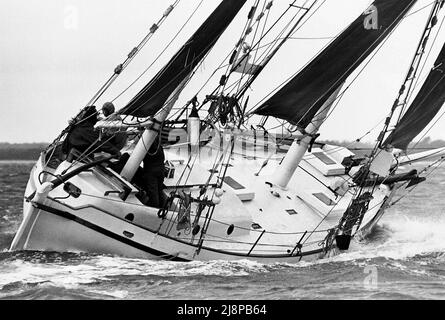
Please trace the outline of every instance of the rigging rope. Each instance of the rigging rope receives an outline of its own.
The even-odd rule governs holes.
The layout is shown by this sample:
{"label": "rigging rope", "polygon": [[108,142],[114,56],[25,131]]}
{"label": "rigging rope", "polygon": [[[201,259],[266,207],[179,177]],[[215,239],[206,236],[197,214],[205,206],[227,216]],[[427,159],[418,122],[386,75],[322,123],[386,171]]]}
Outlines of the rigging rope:
{"label": "rigging rope", "polygon": [[[280,89],[284,85],[301,72],[311,61],[308,61],[303,67],[291,76],[286,79],[267,95],[251,108],[249,109],[248,116],[249,118],[253,116],[252,111],[258,107],[267,99]],[[380,51],[383,46],[393,34],[397,28],[397,27],[391,31],[383,42],[379,46],[372,56],[368,62],[358,75],[354,78],[346,89],[342,93],[348,90],[350,87],[361,74],[365,69],[368,64],[373,60],[376,54]],[[398,25],[405,21],[405,19],[412,15],[421,11],[429,6],[426,6],[413,13],[402,18],[397,25]],[[323,48],[319,50],[315,56],[318,56],[322,51],[328,47],[330,43],[327,43]],[[337,34],[336,38],[343,32],[347,29],[347,27]],[[302,118],[309,113],[312,108],[306,112],[306,113]]]}
{"label": "rigging rope", "polygon": [[[304,10],[304,12],[300,18],[296,22],[283,40],[278,43],[278,38],[263,55],[261,55],[259,59],[266,55],[261,65],[262,69],[267,65],[279,50],[292,35],[305,25],[305,24],[321,7],[327,0],[323,0],[322,2],[316,10],[312,11],[313,7],[317,4],[318,0],[314,0],[309,7],[299,7],[299,9],[290,21],[280,33],[280,36],[277,37],[280,38],[281,36],[292,23],[296,18],[301,11]],[[255,72],[243,86],[243,88],[237,93],[237,97],[243,96],[253,82],[258,77],[259,73]],[[305,16],[311,11],[311,15],[304,21],[303,20],[307,17]],[[272,48],[274,44],[277,44],[276,48]],[[294,3],[289,6],[294,7]],[[260,42],[255,45],[259,46]],[[304,5],[309,1],[307,0]],[[267,55],[268,51],[270,53]]]}
{"label": "rigging rope", "polygon": [[133,48],[131,52],[128,55],[125,61],[121,64],[120,64],[115,68],[114,73],[110,78],[93,97],[87,104],[88,107],[96,103],[99,98],[100,98],[116,79],[126,68],[151,38],[158,29],[177,5],[178,5],[181,0],[176,0],[174,4],[170,5],[164,13],[161,19],[151,27],[149,33],[140,43],[137,47]]}
{"label": "rigging rope", "polygon": [[[419,175],[427,171],[435,165],[437,164],[436,168],[433,169],[430,173],[425,176],[425,178],[427,178],[445,163],[445,156],[440,157],[437,161],[426,167],[419,173]],[[392,206],[396,204],[405,198],[414,191],[416,190],[419,185],[418,183],[417,185],[416,185],[404,195],[390,204],[390,206]]]}
{"label": "rigging rope", "polygon": [[[352,230],[356,225],[358,222],[357,232],[363,219],[364,215],[360,210],[357,214],[357,217],[355,213],[350,213],[354,216],[345,215],[340,221],[337,227],[333,229],[333,232],[329,234],[325,241],[327,246],[330,246],[329,242],[332,242],[337,234],[341,231],[345,234]],[[360,187],[356,189],[356,195],[352,197],[351,202],[348,209],[352,208],[353,203],[362,195],[365,188],[364,187]],[[350,227],[351,230],[341,230],[342,226],[348,226],[348,220],[356,222]],[[377,178],[372,186],[372,190],[370,194],[374,193],[377,183]],[[428,21],[426,29],[429,25],[431,20],[434,15],[435,8],[433,8],[430,19]],[[380,145],[382,141],[379,142],[374,149],[371,155],[370,160],[375,154],[376,148]],[[378,50],[380,50],[385,42],[387,41],[393,32],[393,30],[389,35],[383,42]],[[419,46],[423,44],[423,38],[427,32],[427,30],[425,30],[421,40]],[[364,67],[368,65],[375,55],[375,53]],[[390,175],[397,170],[397,166],[391,171]],[[369,212],[369,208],[365,208],[365,213]],[[368,202],[368,204],[363,203],[367,206],[372,199],[372,197]],[[369,161],[367,166],[370,166],[371,161]],[[388,175],[384,181],[390,177]],[[407,77],[408,79],[410,76],[410,72]],[[389,125],[388,120],[385,124]],[[367,175],[368,174],[364,175],[364,180]],[[400,95],[403,93],[401,89]],[[347,89],[352,85],[350,84]],[[416,53],[415,60],[417,57]],[[358,77],[357,76],[353,81]],[[438,2],[435,3],[438,4]]]}
{"label": "rigging rope", "polygon": [[[245,54],[245,56],[246,56],[258,47],[261,42],[266,36],[266,35],[270,33],[278,23],[288,12],[297,1],[298,0],[295,0],[274,22],[268,29],[267,31],[263,33],[261,37],[255,44],[251,46]],[[212,73],[212,74],[207,80],[201,88],[199,89],[198,94],[201,92],[213,77],[216,73],[216,71]],[[224,61],[228,59],[231,55],[233,52],[233,50],[231,54],[230,52],[219,66],[217,70],[218,70],[224,65]],[[258,18],[252,26],[254,26],[262,20]],[[235,86],[239,83],[237,82],[234,83],[230,86]],[[212,95],[216,93],[218,89],[218,88],[214,90]],[[269,4],[265,9],[270,10]],[[297,13],[292,20],[296,18]],[[315,0],[314,3],[315,4],[318,0]],[[303,22],[306,23],[309,19]],[[234,71],[230,72],[229,71],[229,76],[232,72]],[[324,0],[323,3],[326,1],[327,0]],[[272,0],[271,2],[268,3],[272,3]],[[275,43],[276,41],[272,42]],[[301,8],[299,11],[300,12]],[[246,89],[248,88],[247,86]]]}
{"label": "rigging rope", "polygon": [[153,24],[149,32],[143,39],[138,46],[132,49],[123,63],[118,65],[115,69],[113,74],[105,83],[87,104],[70,122],[67,128],[65,128],[53,142],[48,146],[46,150],[50,149],[51,147],[55,147],[58,142],[68,133],[75,124],[79,124],[88,119],[89,117],[85,119],[79,120],[79,118],[85,109],[85,108],[94,104],[105,92],[119,76],[133,60],[136,56],[143,48],[148,42],[152,36],[159,28],[178,4],[182,0],[176,0],[173,4],[169,6],[157,23]]}
{"label": "rigging rope", "polygon": [[[343,96],[350,88],[352,85],[359,77],[364,71],[388,40],[394,31],[392,31],[386,39],[382,43],[377,49],[371,57],[369,61],[365,64],[358,74],[353,79],[349,85],[341,92],[335,100],[337,102],[334,108],[326,118],[323,123],[327,121],[337,107],[339,103],[339,101]],[[380,123],[384,121],[386,117],[380,121],[374,128],[356,141],[358,142],[368,135],[377,128]],[[404,17],[402,20],[406,19],[406,18],[415,14],[429,7],[432,3]],[[251,109],[252,110],[268,98],[272,93],[267,96]],[[281,86],[288,81],[294,76],[300,72],[305,66],[295,74],[280,85]],[[322,48],[318,54],[322,52],[326,48]]]}
{"label": "rigging rope", "polygon": [[[337,100],[336,104],[334,108],[330,113],[324,122],[329,118],[334,111],[338,105],[340,101],[339,101],[351,86],[358,78],[364,71],[368,65],[377,54],[378,52],[384,44],[385,44],[387,40],[388,42],[389,36],[382,44],[380,48],[378,48],[371,58],[365,65],[358,74],[346,88],[340,93],[336,99]],[[373,131],[387,118],[385,117],[375,126],[369,131],[361,137],[356,140],[355,142],[359,142]],[[433,4],[434,2],[406,16],[405,17],[404,19],[417,13],[423,10]],[[346,148],[347,148],[355,143],[351,143],[350,145],[346,146]],[[445,19],[445,16],[442,22],[441,27]],[[438,30],[438,34],[439,32],[441,30]],[[319,51],[321,52],[323,49]],[[281,125],[277,127],[277,128],[281,126]],[[292,134],[289,135],[292,136]],[[437,39],[437,34],[436,37]]]}
{"label": "rigging rope", "polygon": [[[389,126],[398,107],[400,110],[395,126],[399,124],[406,108],[408,104],[408,100],[411,96],[414,90],[414,85],[418,83],[413,80],[418,78],[420,65],[425,53],[425,48],[431,33],[437,21],[437,16],[443,4],[441,4],[442,0],[436,0],[426,24],[416,50],[415,54],[404,82],[395,101],[390,113],[385,123],[384,129],[382,130],[381,134],[378,138],[379,142],[376,148],[382,148],[384,142],[385,136],[389,131]],[[400,101],[404,95],[403,102]],[[409,82],[409,86],[407,86]]]}
{"label": "rigging rope", "polygon": [[164,48],[151,64],[126,88],[113,99],[112,102],[116,101],[119,98],[124,94],[144,76],[159,59],[166,51],[176,39],[191,20],[202,5],[204,0],[201,0],[192,13],[171,40]]}

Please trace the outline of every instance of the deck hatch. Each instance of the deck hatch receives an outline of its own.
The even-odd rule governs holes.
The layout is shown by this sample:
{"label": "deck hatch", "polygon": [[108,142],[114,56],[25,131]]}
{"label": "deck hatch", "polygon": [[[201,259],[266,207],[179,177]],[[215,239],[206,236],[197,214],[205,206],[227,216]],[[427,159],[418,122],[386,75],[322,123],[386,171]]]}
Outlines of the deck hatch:
{"label": "deck hatch", "polygon": [[241,190],[246,188],[231,177],[230,176],[226,176],[223,181],[233,189],[236,190]]}
{"label": "deck hatch", "polygon": [[326,205],[328,206],[332,206],[336,203],[323,193],[314,193],[313,196],[315,197]]}
{"label": "deck hatch", "polygon": [[323,152],[314,152],[313,155],[325,164],[328,165],[334,165],[338,163],[333,160],[333,159],[329,157]]}

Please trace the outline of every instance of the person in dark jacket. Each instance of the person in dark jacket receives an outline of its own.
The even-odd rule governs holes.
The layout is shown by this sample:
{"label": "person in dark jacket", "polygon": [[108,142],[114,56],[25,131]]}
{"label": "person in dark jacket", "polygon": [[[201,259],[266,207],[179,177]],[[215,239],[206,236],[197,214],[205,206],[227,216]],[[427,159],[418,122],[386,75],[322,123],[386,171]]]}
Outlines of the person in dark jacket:
{"label": "person in dark jacket", "polygon": [[[106,102],[103,106],[102,108],[102,112],[106,120],[111,121],[122,121],[121,117],[117,114],[115,112],[115,107],[113,103],[111,102]],[[128,137],[126,132],[119,132],[119,131],[114,133],[114,136],[111,141],[117,148],[122,149],[124,148],[127,142],[128,138]]]}
{"label": "person in dark jacket", "polygon": [[115,107],[113,103],[111,102],[105,102],[102,108],[102,112],[105,118],[109,120],[114,120],[118,118],[118,116],[120,120],[120,117],[117,115],[115,115],[109,119],[115,112]]}
{"label": "person in dark jacket", "polygon": [[144,166],[143,171],[143,178],[145,190],[149,199],[147,205],[153,207],[159,208],[163,207],[165,199],[163,192],[164,182],[164,165],[165,157],[162,145],[158,136],[153,143],[143,161]]}
{"label": "person in dark jacket", "polygon": [[99,152],[103,151],[120,157],[120,149],[111,142],[105,140],[103,141],[99,140],[99,132],[95,130],[94,126],[98,120],[98,114],[95,107],[91,106],[86,108],[79,122],[75,125],[66,138],[66,144],[63,150],[68,153],[71,149],[75,148],[82,153]]}

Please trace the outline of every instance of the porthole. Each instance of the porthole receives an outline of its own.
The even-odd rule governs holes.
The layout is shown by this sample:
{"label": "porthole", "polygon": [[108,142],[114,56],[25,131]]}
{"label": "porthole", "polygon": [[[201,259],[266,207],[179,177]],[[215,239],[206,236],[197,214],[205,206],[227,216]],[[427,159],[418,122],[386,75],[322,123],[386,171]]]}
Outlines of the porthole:
{"label": "porthole", "polygon": [[196,225],[193,229],[192,231],[192,235],[195,236],[198,234],[201,228],[200,225]]}
{"label": "porthole", "polygon": [[235,227],[232,223],[228,228],[227,231],[227,235],[231,235],[233,232]]}
{"label": "porthole", "polygon": [[252,226],[253,229],[255,230],[262,229],[262,227],[257,223],[253,223]]}
{"label": "porthole", "polygon": [[133,238],[134,236],[134,234],[130,232],[126,231],[124,231],[123,234],[128,238]]}

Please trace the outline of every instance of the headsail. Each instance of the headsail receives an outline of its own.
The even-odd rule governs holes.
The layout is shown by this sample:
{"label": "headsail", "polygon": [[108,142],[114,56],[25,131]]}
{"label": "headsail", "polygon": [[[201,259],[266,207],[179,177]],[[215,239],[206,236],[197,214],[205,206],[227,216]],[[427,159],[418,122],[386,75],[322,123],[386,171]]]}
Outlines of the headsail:
{"label": "headsail", "polygon": [[398,24],[417,0],[376,0],[373,4],[330,44],[294,78],[258,108],[253,113],[265,116],[271,116],[285,120],[300,127],[305,128],[327,100],[338,88],[390,33]]}
{"label": "headsail", "polygon": [[223,0],[221,3],[195,33],[160,72],[130,101],[128,105],[121,110],[120,114],[130,115],[138,117],[147,117],[155,115],[163,106],[171,94],[179,85],[193,70],[207,54],[246,2],[248,0]]}
{"label": "headsail", "polygon": [[438,113],[445,102],[445,44],[425,82],[411,105],[398,124],[393,132],[388,137],[384,144],[385,146],[390,145],[399,149],[406,150],[408,146],[428,125]]}

